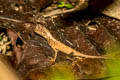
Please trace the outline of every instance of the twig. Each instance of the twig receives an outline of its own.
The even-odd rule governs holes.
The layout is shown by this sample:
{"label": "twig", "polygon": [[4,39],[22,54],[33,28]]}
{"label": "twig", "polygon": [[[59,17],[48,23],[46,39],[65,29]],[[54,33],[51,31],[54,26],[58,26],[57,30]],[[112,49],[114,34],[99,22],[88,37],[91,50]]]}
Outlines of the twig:
{"label": "twig", "polygon": [[19,23],[22,22],[22,21],[10,18],[0,16],[0,19],[6,20]]}

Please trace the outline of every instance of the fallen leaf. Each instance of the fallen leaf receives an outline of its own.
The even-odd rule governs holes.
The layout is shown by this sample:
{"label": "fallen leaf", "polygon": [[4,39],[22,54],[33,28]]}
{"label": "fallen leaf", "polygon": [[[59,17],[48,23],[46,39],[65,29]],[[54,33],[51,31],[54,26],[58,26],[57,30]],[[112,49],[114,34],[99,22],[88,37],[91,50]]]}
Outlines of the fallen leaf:
{"label": "fallen leaf", "polygon": [[102,13],[108,16],[118,19],[120,19],[120,0],[112,0],[113,2],[113,3],[107,6],[101,13]]}

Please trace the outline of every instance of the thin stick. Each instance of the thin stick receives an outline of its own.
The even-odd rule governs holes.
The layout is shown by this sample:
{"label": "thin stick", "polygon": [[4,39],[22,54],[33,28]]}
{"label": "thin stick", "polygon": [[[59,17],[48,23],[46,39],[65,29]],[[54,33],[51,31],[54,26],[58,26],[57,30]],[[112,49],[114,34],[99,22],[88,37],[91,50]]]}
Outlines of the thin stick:
{"label": "thin stick", "polygon": [[22,21],[10,18],[0,16],[0,19],[6,20],[19,23],[22,22]]}

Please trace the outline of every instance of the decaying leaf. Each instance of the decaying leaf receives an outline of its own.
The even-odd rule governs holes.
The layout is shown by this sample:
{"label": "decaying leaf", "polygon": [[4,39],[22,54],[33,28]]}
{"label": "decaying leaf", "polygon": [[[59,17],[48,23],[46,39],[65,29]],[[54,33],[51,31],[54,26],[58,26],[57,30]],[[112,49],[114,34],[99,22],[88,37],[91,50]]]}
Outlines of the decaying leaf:
{"label": "decaying leaf", "polygon": [[108,5],[107,7],[103,9],[104,10],[100,12],[108,16],[118,19],[120,19],[120,0],[112,0],[112,4]]}

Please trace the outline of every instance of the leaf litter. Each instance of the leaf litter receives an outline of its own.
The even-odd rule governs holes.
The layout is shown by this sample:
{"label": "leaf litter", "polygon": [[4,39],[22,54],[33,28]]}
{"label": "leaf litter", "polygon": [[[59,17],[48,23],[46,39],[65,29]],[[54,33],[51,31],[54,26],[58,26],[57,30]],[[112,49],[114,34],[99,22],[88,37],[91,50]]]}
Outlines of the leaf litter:
{"label": "leaf litter", "polygon": [[[36,72],[40,75],[42,75],[45,73],[41,73],[47,70],[52,66],[53,66],[58,63],[65,61],[71,64],[70,67],[72,64],[72,68],[77,76],[77,79],[87,79],[98,78],[100,77],[99,73],[100,74],[104,67],[104,59],[89,59],[93,57],[103,58],[99,55],[106,53],[104,51],[105,45],[108,42],[112,40],[114,43],[114,39],[110,36],[116,36],[107,31],[106,27],[105,26],[109,24],[102,24],[102,23],[99,17],[97,19],[99,20],[95,20],[97,22],[91,25],[95,26],[96,30],[87,29],[86,27],[90,28],[88,22],[92,21],[96,16],[86,18],[84,16],[83,21],[75,19],[75,17],[79,17],[78,13],[74,13],[69,16],[69,13],[67,17],[66,15],[46,18],[43,18],[41,15],[36,13],[38,12],[52,3],[52,0],[46,1],[48,0],[41,0],[41,2],[43,1],[46,5],[43,6],[43,7],[36,4],[38,0],[32,1],[34,2],[28,1],[19,1],[13,0],[5,2],[1,0],[0,2],[1,2],[2,7],[0,7],[1,11],[0,16],[0,23],[1,29],[5,29],[7,33],[8,39],[9,37],[8,42],[11,41],[10,48],[11,46],[11,50],[13,50],[12,55],[10,58],[10,60],[18,75],[23,79],[29,79],[28,76],[29,74],[29,77],[37,74],[31,74],[35,72]],[[81,57],[75,57],[74,55],[78,50],[77,56],[80,55]],[[88,56],[81,56],[80,52]],[[100,15],[98,13],[98,16],[102,16],[106,18],[106,16]],[[71,15],[75,15],[74,14],[78,16],[71,16]],[[38,34],[34,33],[34,31],[38,33]],[[92,55],[91,57],[88,55]],[[86,57],[84,58],[80,58],[82,57]],[[60,64],[58,65],[62,65],[64,64]],[[26,4],[28,5],[23,5]],[[108,20],[107,18],[106,21]],[[55,54],[58,53],[57,55]]]}

